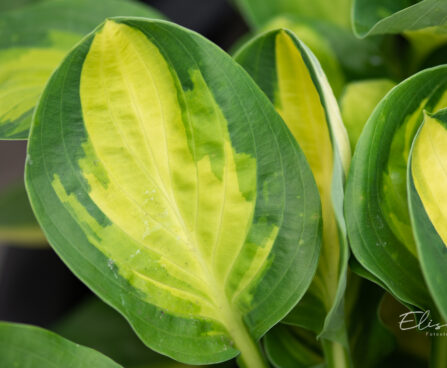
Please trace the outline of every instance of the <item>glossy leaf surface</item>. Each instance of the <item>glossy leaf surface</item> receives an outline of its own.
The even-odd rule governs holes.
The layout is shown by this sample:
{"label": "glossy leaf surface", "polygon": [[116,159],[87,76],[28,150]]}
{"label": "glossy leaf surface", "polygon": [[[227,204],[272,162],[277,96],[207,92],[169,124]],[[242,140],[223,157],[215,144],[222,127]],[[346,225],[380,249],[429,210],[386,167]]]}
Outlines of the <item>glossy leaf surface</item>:
{"label": "glossy leaf surface", "polygon": [[271,104],[245,72],[224,52],[200,36],[170,23],[133,18],[117,18],[107,22],[74,49],[54,75],[46,89],[35,115],[28,151],[33,163],[26,168],[26,182],[34,210],[51,244],[72,270],[100,296],[126,316],[142,340],[152,348],[183,362],[199,364],[223,361],[242,353],[242,358],[249,367],[263,366],[254,342],[290,310],[305,292],[315,272],[320,248],[320,207],[317,189],[304,155]]}
{"label": "glossy leaf surface", "polygon": [[49,368],[58,368],[62,367],[79,368],[91,367],[100,368],[118,368],[122,367],[105,356],[93,350],[71,342],[49,331],[36,327],[12,323],[0,322],[0,366],[5,367]]}
{"label": "glossy leaf surface", "polygon": [[148,7],[131,1],[121,0],[49,0],[12,11],[0,13],[0,84],[0,139],[27,139],[34,107],[50,75],[59,64],[70,49],[85,35],[90,32],[107,17],[127,15],[132,16],[140,16],[160,18],[160,14]]}
{"label": "glossy leaf surface", "polygon": [[350,244],[355,256],[362,266],[381,281],[402,302],[429,309],[432,304],[420,269],[418,256],[413,236],[407,202],[407,163],[413,139],[423,119],[423,111],[436,111],[447,105],[447,66],[441,66],[436,68],[425,70],[406,80],[391,90],[382,100],[376,108],[365,126],[357,145],[348,179],[345,204],[345,212]]}
{"label": "glossy leaf surface", "polygon": [[295,323],[328,338],[343,341],[343,316],[341,308],[345,284],[348,254],[342,210],[344,177],[349,164],[350,154],[347,135],[341,119],[337,104],[326,78],[318,62],[310,50],[289,31],[279,29],[260,36],[248,44],[236,55],[236,59],[249,73],[271,100],[277,110],[302,148],[311,167],[319,190],[323,212],[323,245],[317,272],[309,291],[293,312],[287,318],[288,323]]}

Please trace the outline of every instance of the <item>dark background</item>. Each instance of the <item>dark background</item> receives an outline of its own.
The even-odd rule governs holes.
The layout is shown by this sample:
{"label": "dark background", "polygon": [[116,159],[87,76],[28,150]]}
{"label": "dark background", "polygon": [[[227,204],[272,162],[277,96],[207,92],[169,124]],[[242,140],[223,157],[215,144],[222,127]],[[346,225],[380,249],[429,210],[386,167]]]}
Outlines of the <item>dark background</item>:
{"label": "dark background", "polygon": [[[68,269],[50,248],[35,249],[15,247],[0,244],[0,320],[6,321],[26,323],[47,327],[58,320],[64,314],[77,305],[91,293]],[[228,50],[239,38],[247,32],[248,28],[240,16],[231,5],[229,0],[149,0],[143,1],[157,9],[173,22],[197,31],[223,48]],[[23,173],[26,154],[26,143],[21,141],[0,141],[0,191],[12,182],[23,179]]]}

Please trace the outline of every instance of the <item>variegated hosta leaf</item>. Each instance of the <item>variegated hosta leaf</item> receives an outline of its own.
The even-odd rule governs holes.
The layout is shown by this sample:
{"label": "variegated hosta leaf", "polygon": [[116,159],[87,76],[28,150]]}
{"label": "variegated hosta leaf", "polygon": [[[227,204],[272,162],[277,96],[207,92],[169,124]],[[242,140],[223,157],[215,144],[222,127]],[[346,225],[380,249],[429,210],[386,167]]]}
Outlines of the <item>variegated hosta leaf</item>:
{"label": "variegated hosta leaf", "polygon": [[23,182],[19,182],[9,186],[0,192],[0,243],[20,245],[31,246],[47,246],[46,239],[37,222],[31,209],[25,188]]}
{"label": "variegated hosta leaf", "polygon": [[410,163],[408,167],[408,188],[410,213],[422,270],[432,296],[445,320],[447,320],[447,294],[445,283],[447,272],[447,140],[447,108],[431,116],[427,114],[424,122],[414,141],[412,150]]}
{"label": "variegated hosta leaf", "polygon": [[103,368],[118,368],[122,367],[105,356],[98,352],[71,342],[49,331],[36,327],[12,323],[0,322],[0,367],[38,368],[59,367],[82,368],[88,367]]}
{"label": "variegated hosta leaf", "polygon": [[329,21],[345,28],[350,28],[350,23],[351,4],[353,0],[332,0],[330,7],[326,0],[316,0],[312,1],[304,0],[234,0],[249,24],[254,28],[259,28],[263,26],[273,18],[280,15],[298,15],[303,17]]}
{"label": "variegated hosta leaf", "polygon": [[410,31],[417,30],[433,26],[443,25],[447,23],[447,2],[444,0],[421,0],[423,1],[411,0],[353,0],[353,25],[354,31],[358,36],[363,37],[371,35],[390,33],[401,33],[405,31]]}
{"label": "variegated hosta leaf", "polygon": [[375,107],[391,88],[395,87],[395,83],[387,79],[367,79],[369,80],[356,81],[347,85],[340,101],[340,107],[343,121],[348,133],[352,152],[354,152],[355,147],[365,124]]}
{"label": "variegated hosta leaf", "polygon": [[348,254],[344,221],[342,216],[344,179],[350,157],[349,143],[334,96],[320,65],[310,50],[288,30],[278,30],[264,34],[252,41],[237,54],[236,59],[249,73],[271,100],[279,113],[302,148],[310,165],[317,183],[322,203],[323,223],[323,244],[317,273],[307,294],[288,318],[288,322],[295,323],[310,329],[324,337],[345,343],[342,304],[345,286]]}
{"label": "variegated hosta leaf", "polygon": [[423,118],[423,110],[435,111],[447,106],[447,65],[435,68],[424,70],[395,87],[383,98],[370,117],[362,133],[357,145],[348,179],[345,204],[345,211],[349,240],[354,254],[361,265],[381,281],[401,301],[423,308],[429,308],[432,303],[421,273],[416,247],[413,237],[407,201],[407,165],[411,144]]}
{"label": "variegated hosta leaf", "polygon": [[26,182],[32,205],[49,241],[73,271],[99,295],[125,315],[144,342],[154,349],[181,361],[194,364],[224,361],[242,352],[242,359],[249,368],[263,366],[255,342],[290,310],[305,292],[315,272],[320,248],[320,207],[317,188],[304,156],[274,108],[249,77],[227,54],[199,35],[169,23],[138,18],[116,18],[105,23],[75,48],[53,76],[43,95],[35,115],[28,151],[33,163],[26,168]]}
{"label": "variegated hosta leaf", "polygon": [[70,49],[85,35],[92,30],[107,17],[114,16],[128,15],[160,18],[160,14],[148,7],[131,1],[123,0],[50,0],[9,12],[0,13],[0,139],[27,139],[34,107],[50,75]]}

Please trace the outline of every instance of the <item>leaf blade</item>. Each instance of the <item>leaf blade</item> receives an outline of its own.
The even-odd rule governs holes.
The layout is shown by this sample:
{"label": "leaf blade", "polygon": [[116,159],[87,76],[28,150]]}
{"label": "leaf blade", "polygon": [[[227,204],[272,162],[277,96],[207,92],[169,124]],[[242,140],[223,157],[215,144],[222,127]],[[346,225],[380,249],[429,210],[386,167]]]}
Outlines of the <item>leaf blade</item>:
{"label": "leaf blade", "polygon": [[[287,313],[308,287],[319,252],[319,214],[318,195],[303,155],[266,99],[236,63],[219,49],[196,34],[169,23],[135,18],[115,18],[99,28],[74,50],[53,77],[42,98],[34,123],[29,149],[34,164],[26,167],[27,185],[33,207],[53,247],[78,276],[127,318],[145,343],[155,350],[192,364],[218,362],[234,357],[238,352],[233,345],[252,355],[255,340]],[[256,150],[272,132],[276,144],[267,152]],[[240,212],[229,211],[223,206],[226,190],[225,179],[231,184],[227,201]],[[290,209],[300,205],[309,216],[301,221]],[[224,240],[231,251],[226,258],[219,257],[224,248],[219,240]],[[234,225],[231,213],[236,213],[240,229]],[[221,262],[214,264],[213,247]],[[171,172],[162,164],[170,159]],[[226,230],[221,236],[217,230],[223,225]],[[144,73],[151,69],[153,80]],[[154,149],[155,159],[151,159],[150,148]],[[231,244],[233,232],[237,247]],[[169,139],[163,140],[165,128]],[[95,276],[105,284],[95,282]],[[51,173],[46,178],[42,171]]]}
{"label": "leaf blade", "polygon": [[0,361],[3,366],[24,366],[32,368],[55,367],[66,366],[68,363],[72,368],[79,367],[92,366],[100,368],[117,368],[122,367],[105,356],[93,350],[73,343],[49,331],[39,328],[31,326],[2,322],[0,322]]}

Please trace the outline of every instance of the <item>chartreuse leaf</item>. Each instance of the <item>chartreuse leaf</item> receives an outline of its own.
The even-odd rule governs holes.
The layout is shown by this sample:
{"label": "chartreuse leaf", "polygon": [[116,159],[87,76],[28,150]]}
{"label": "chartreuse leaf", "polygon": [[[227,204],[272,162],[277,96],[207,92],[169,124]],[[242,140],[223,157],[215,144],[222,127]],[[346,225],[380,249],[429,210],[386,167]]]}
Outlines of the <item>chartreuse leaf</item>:
{"label": "chartreuse leaf", "polygon": [[444,0],[424,0],[420,1],[412,0],[354,0],[353,7],[353,25],[354,31],[358,36],[363,37],[371,35],[390,33],[401,33],[405,31],[417,30],[433,26],[443,25],[447,23],[447,2]]}
{"label": "chartreuse leaf", "polygon": [[368,80],[356,81],[349,84],[346,87],[340,101],[340,107],[343,121],[348,133],[352,152],[354,152],[355,147],[365,124],[375,107],[391,88],[395,87],[395,83],[386,79],[370,79]]}
{"label": "chartreuse leaf", "polygon": [[298,15],[304,17],[329,21],[345,28],[349,28],[351,24],[350,19],[350,12],[352,0],[333,0],[329,7],[326,0],[316,0],[312,1],[304,0],[235,0],[235,2],[249,24],[254,28],[259,28],[263,26],[273,18],[279,15],[284,15],[289,14]]}
{"label": "chartreuse leaf", "polygon": [[19,182],[9,186],[0,193],[0,243],[5,243],[29,246],[41,246],[47,244],[46,239],[37,222],[31,209],[25,188],[23,182]]}
{"label": "chartreuse leaf", "polygon": [[17,10],[0,13],[0,84],[0,139],[27,139],[33,111],[37,101],[50,75],[70,49],[86,34],[91,31],[106,18],[112,16],[128,15],[161,18],[160,14],[148,7],[131,1],[119,0],[49,0]]}
{"label": "chartreuse leaf", "polygon": [[62,367],[79,368],[91,367],[100,368],[119,368],[122,367],[110,359],[98,352],[71,342],[49,331],[36,327],[12,323],[0,322],[0,366],[5,367],[49,368],[58,368]]}
{"label": "chartreuse leaf", "polygon": [[345,213],[351,248],[359,263],[376,277],[402,302],[426,309],[433,306],[421,273],[416,247],[412,234],[412,228],[408,211],[406,178],[407,172],[407,163],[413,138],[421,123],[424,110],[436,111],[447,105],[447,66],[442,66],[425,70],[399,84],[386,95],[375,109],[365,126],[357,145],[348,179],[345,204]]}
{"label": "chartreuse leaf", "polygon": [[413,145],[410,163],[408,167],[408,196],[411,217],[422,270],[432,296],[445,320],[447,320],[447,295],[444,282],[446,274],[447,250],[447,213],[445,207],[447,203],[447,110],[445,109],[433,115],[426,114],[424,123],[416,137]]}
{"label": "chartreuse leaf", "polygon": [[288,323],[294,323],[314,331],[322,337],[345,343],[342,306],[345,286],[348,255],[344,221],[342,216],[344,176],[349,164],[350,154],[348,138],[342,122],[335,98],[318,62],[309,49],[288,30],[278,30],[261,35],[248,44],[236,55],[236,59],[249,73],[271,100],[302,148],[310,165],[317,183],[322,203],[323,223],[323,245],[317,272],[309,291],[287,319]]}
{"label": "chartreuse leaf", "polygon": [[197,34],[166,22],[136,18],[116,18],[103,24],[72,51],[50,80],[37,108],[28,148],[33,164],[26,167],[26,183],[34,211],[50,242],[69,267],[102,298],[121,312],[148,346],[177,360],[192,364],[202,364],[228,360],[241,352],[241,362],[248,367],[263,367],[255,341],[289,312],[306,291],[315,272],[320,249],[320,207],[317,189],[304,155],[272,105],[247,74],[223,51]]}

